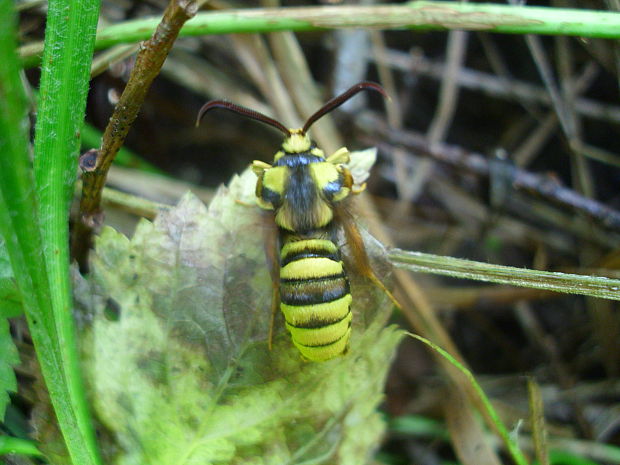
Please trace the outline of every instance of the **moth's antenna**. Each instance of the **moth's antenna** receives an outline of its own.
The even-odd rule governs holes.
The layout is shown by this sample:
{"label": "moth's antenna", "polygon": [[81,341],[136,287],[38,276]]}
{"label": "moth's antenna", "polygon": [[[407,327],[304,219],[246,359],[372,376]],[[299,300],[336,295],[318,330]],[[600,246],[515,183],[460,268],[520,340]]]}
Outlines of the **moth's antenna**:
{"label": "moth's antenna", "polygon": [[368,81],[362,81],[347,90],[329,101],[322,107],[312,115],[308,119],[304,125],[302,131],[304,135],[313,123],[326,114],[344,103],[362,90],[372,90],[377,92],[389,99],[389,97],[383,87],[376,83]]}
{"label": "moth's antenna", "polygon": [[196,126],[199,126],[201,120],[207,112],[215,108],[222,108],[242,115],[243,116],[265,123],[280,130],[287,136],[291,136],[289,129],[285,127],[282,123],[259,112],[232,103],[224,100],[214,100],[208,102],[202,106],[197,115]]}

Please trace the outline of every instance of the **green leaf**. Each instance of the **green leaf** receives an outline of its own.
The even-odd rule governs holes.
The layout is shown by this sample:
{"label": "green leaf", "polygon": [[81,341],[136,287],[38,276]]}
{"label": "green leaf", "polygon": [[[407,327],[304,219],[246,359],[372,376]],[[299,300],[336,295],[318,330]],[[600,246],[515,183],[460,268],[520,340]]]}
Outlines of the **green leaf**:
{"label": "green leaf", "polygon": [[0,278],[0,318],[9,318],[18,316],[23,313],[23,309],[21,297],[15,281],[13,278]]}
{"label": "green leaf", "polygon": [[[113,437],[103,450],[122,450],[110,464],[204,464],[333,463],[357,465],[366,464],[377,446],[385,426],[375,408],[381,400],[384,378],[402,332],[384,326],[391,311],[390,301],[372,285],[350,272],[354,307],[354,331],[349,354],[320,364],[303,361],[278,316],[273,351],[267,348],[270,313],[271,283],[263,252],[260,214],[254,204],[255,175],[248,170],[240,177],[235,177],[228,188],[221,188],[208,209],[191,194],[186,195],[177,207],[159,216],[154,223],[142,220],[131,240],[106,227],[97,242],[91,265],[92,284],[83,281],[75,288],[84,313],[83,364],[97,416]],[[388,267],[381,245],[366,235],[366,246],[381,277]]]}
{"label": "green leaf", "polygon": [[12,367],[20,362],[17,350],[14,344],[10,333],[8,320],[0,315],[0,420],[4,420],[5,411],[7,406],[10,402],[8,392],[17,392],[17,381]]}

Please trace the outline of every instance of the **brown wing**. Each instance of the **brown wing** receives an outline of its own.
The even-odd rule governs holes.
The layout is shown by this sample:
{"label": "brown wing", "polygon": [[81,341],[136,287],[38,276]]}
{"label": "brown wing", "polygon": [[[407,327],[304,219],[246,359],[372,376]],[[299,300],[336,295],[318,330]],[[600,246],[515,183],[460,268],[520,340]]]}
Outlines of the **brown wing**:
{"label": "brown wing", "polygon": [[340,202],[334,205],[334,219],[342,226],[353,263],[358,273],[372,281],[374,284],[386,294],[397,308],[402,309],[400,304],[375,274],[371,266],[364,244],[362,237],[350,210],[346,204],[349,202]]}

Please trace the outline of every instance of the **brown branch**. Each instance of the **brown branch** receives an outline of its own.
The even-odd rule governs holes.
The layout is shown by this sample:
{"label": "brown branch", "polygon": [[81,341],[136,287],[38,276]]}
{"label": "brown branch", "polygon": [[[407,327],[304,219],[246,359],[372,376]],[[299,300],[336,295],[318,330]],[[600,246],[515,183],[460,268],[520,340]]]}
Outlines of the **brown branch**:
{"label": "brown branch", "polygon": [[81,156],[80,165],[83,171],[83,187],[78,220],[73,230],[72,255],[84,269],[86,263],[87,254],[91,245],[92,235],[102,218],[101,201],[103,188],[105,184],[108,171],[116,154],[122,145],[143,103],[153,81],[158,74],[184,23],[194,16],[197,10],[197,6],[195,0],[171,0],[168,5],[156,30],[150,39],[142,43],[127,84],[114,110],[103,135],[101,148],[95,153],[95,163],[93,164],[93,150]]}
{"label": "brown branch", "polygon": [[[495,97],[518,102],[523,105],[536,104],[547,106],[551,105],[549,96],[545,89],[539,86],[507,76],[490,74],[470,68],[462,67],[457,76],[459,87],[478,92],[491,97]],[[389,66],[395,70],[427,77],[438,80],[447,72],[445,63],[431,60],[421,55],[415,57],[410,53],[387,49],[380,59],[370,55],[369,59],[374,60],[377,64],[382,63]],[[575,111],[582,116],[616,124],[620,123],[620,107],[580,96],[575,100]]]}
{"label": "brown branch", "polygon": [[[609,207],[597,201],[584,197],[572,189],[564,187],[551,177],[535,174],[519,168],[511,167],[510,174],[511,184],[514,188],[536,194],[556,204],[584,214],[605,228],[616,231],[620,231],[620,212]],[[484,155],[469,151],[458,146],[440,143],[431,146],[425,136],[411,131],[390,131],[384,121],[374,117],[367,117],[363,124],[368,131],[379,135],[391,145],[401,145],[416,152],[460,168],[480,176],[490,177],[492,168],[491,163]]]}

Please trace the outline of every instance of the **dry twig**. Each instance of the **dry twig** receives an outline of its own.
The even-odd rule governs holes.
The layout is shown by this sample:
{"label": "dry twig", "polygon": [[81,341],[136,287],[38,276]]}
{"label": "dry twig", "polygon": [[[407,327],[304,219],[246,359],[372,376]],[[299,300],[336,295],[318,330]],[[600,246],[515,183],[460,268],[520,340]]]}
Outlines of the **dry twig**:
{"label": "dry twig", "polygon": [[[584,214],[607,229],[620,232],[620,212],[598,202],[587,198],[570,189],[563,186],[554,179],[529,172],[512,166],[509,172],[511,184],[514,188],[537,194],[551,202]],[[421,153],[480,176],[489,176],[491,172],[490,162],[484,155],[469,151],[457,146],[446,144],[436,144],[432,147],[423,135],[410,131],[390,131],[382,120],[373,117],[371,122],[367,120],[367,126],[374,129],[383,138],[390,141],[390,143],[403,145],[416,152]]]}
{"label": "dry twig", "polygon": [[101,222],[101,198],[108,171],[116,154],[122,145],[137,115],[153,81],[158,74],[181,28],[187,20],[194,16],[197,10],[196,1],[171,0],[166,9],[162,19],[151,39],[142,44],[128,82],[116,106],[103,135],[101,147],[97,152],[89,151],[80,158],[80,166],[83,171],[83,185],[79,216],[73,232],[72,249],[72,256],[84,267],[93,232]]}

